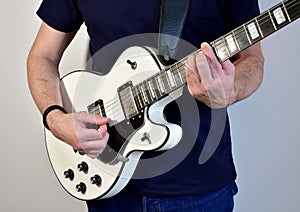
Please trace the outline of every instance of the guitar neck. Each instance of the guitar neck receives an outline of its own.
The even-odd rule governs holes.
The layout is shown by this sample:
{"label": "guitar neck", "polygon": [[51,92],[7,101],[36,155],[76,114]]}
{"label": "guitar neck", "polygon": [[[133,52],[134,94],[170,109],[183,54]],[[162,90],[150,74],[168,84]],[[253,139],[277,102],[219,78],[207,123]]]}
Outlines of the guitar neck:
{"label": "guitar neck", "polygon": [[[244,24],[240,26],[210,43],[215,52],[217,57],[220,62],[224,62],[240,52],[244,50],[258,42],[282,28],[300,17],[300,0],[285,0]],[[186,57],[168,67],[159,73],[147,79],[132,88],[133,94],[139,108],[143,108],[148,105],[186,84],[185,68],[185,64],[188,57]],[[191,54],[196,54],[202,51],[199,49]]]}

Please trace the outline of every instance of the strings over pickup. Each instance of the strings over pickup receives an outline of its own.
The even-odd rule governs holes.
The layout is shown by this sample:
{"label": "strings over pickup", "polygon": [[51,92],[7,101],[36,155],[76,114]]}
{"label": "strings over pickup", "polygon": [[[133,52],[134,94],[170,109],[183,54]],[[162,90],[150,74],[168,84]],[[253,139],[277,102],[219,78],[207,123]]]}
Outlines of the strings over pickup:
{"label": "strings over pickup", "polygon": [[132,82],[130,81],[118,88],[118,93],[119,97],[126,119],[129,119],[139,114],[139,111],[135,102],[134,96],[132,90]]}

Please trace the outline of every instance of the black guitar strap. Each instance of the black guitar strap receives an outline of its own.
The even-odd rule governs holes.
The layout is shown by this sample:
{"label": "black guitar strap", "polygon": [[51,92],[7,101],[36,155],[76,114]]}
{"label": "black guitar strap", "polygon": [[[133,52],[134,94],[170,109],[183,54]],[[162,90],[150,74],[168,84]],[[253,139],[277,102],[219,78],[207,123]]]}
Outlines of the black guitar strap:
{"label": "black guitar strap", "polygon": [[160,20],[158,48],[160,61],[165,65],[171,65],[174,61],[177,45],[178,47],[178,42],[182,34],[183,29],[190,4],[190,0],[161,0],[161,9]]}

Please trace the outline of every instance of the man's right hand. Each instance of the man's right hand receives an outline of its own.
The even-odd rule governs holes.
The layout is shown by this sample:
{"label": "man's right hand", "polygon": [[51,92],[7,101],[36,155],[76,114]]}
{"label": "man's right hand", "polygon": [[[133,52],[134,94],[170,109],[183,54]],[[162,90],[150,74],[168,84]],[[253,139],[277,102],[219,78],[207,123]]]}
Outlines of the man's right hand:
{"label": "man's right hand", "polygon": [[[77,150],[84,153],[92,158],[96,158],[100,154],[101,154],[106,146],[109,136],[106,125],[110,120],[110,119],[95,115],[84,112],[81,112],[65,114],[59,110],[55,110],[50,112],[47,117],[47,122],[50,129],[53,134],[59,139],[67,143]],[[100,127],[97,129],[91,129],[87,128],[88,124],[98,125]]]}

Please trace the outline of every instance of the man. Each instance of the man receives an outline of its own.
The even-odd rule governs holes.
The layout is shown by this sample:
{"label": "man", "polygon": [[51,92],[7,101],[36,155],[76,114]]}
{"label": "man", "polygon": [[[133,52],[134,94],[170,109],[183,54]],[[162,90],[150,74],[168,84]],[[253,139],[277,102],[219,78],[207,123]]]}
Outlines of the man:
{"label": "man", "polygon": [[[233,196],[237,192],[235,182],[236,174],[232,158],[229,122],[227,118],[226,107],[251,95],[259,86],[262,80],[263,70],[263,59],[259,43],[254,45],[221,64],[217,60],[213,50],[206,42],[210,42],[259,14],[258,0],[191,0],[190,6],[182,35],[183,39],[198,47],[201,45],[202,53],[189,57],[186,64],[186,76],[189,93],[184,91],[183,96],[193,96],[197,101],[198,111],[192,111],[184,117],[178,116],[178,108],[172,104],[166,108],[165,114],[167,119],[180,123],[187,123],[187,127],[183,128],[183,137],[179,145],[172,149],[174,158],[180,150],[181,146],[190,141],[188,135],[197,133],[196,140],[191,151],[177,166],[163,174],[150,178],[132,180],[124,190],[115,196],[107,199],[86,202],[90,211],[138,211],[143,209],[147,211],[233,211]],[[105,1],[59,0],[44,0],[37,13],[43,21],[32,48],[28,57],[28,81],[32,95],[40,111],[44,116],[44,123],[56,137],[89,156],[94,158],[101,154],[109,138],[106,125],[110,119],[82,112],[65,114],[62,104],[58,66],[64,52],[83,22],[85,23],[91,40],[90,45],[91,56],[106,45],[121,38],[132,35],[146,33],[159,33],[160,1],[133,0],[125,3],[117,0]],[[205,163],[199,163],[199,156],[211,132],[219,145]],[[223,126],[220,138],[213,133],[218,131],[218,124],[213,124],[216,120],[222,122]],[[98,130],[85,128],[87,124],[95,124],[99,126]],[[199,118],[200,123],[192,123],[195,116]],[[211,118],[216,113],[216,118]]]}

